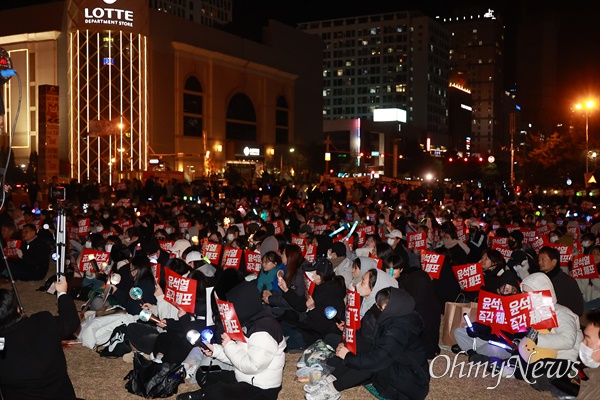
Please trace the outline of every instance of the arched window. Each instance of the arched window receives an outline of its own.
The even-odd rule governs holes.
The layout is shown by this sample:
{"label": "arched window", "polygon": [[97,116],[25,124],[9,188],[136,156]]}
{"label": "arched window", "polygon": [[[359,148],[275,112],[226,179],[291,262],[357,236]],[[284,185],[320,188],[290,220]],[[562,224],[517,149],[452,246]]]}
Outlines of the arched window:
{"label": "arched window", "polygon": [[276,127],[275,144],[289,144],[289,113],[288,104],[285,97],[281,96],[277,98],[276,109]]}
{"label": "arched window", "polygon": [[256,115],[252,102],[245,94],[237,93],[230,100],[227,108],[226,121],[226,139],[231,140],[256,141],[257,134]]}
{"label": "arched window", "polygon": [[191,75],[186,81],[184,89],[183,108],[184,127],[183,132],[184,136],[202,137],[203,133],[203,101],[202,88],[201,84],[197,78]]}

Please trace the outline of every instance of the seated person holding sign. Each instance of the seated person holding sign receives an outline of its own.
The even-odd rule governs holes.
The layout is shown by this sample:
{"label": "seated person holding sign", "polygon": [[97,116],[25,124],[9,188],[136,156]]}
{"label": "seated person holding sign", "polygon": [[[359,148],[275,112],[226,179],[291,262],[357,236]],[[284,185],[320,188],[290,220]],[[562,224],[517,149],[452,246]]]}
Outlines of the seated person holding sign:
{"label": "seated person holding sign", "polygon": [[200,390],[181,394],[177,396],[177,400],[191,400],[195,399],[214,400],[221,400],[225,399],[236,400],[257,399],[276,400],[282,387],[283,371],[285,360],[284,350],[287,345],[279,323],[272,317],[269,309],[263,307],[261,297],[257,290],[254,282],[241,282],[227,293],[227,298],[233,306],[239,320],[240,330],[243,330],[243,340],[234,341],[227,332],[221,335],[221,344],[203,343],[207,348],[202,348],[202,352],[206,355],[233,366],[233,371],[224,371],[208,374]]}
{"label": "seated person holding sign", "polygon": [[[526,377],[522,376],[519,369],[515,369],[515,377],[525,379],[530,383],[535,383],[535,387],[539,390],[551,390],[549,386],[544,383],[550,372],[554,372],[556,378],[569,374],[573,362],[577,361],[579,348],[583,339],[578,316],[566,307],[557,303],[554,288],[549,277],[542,273],[534,273],[523,279],[521,286],[522,292],[528,292],[546,290],[551,292],[556,314],[558,326],[545,333],[541,331],[530,334],[519,342],[518,348],[520,357],[527,363]],[[542,363],[541,367],[535,364]]]}
{"label": "seated person holding sign", "polygon": [[413,399],[425,399],[429,391],[429,367],[424,347],[420,336],[423,330],[423,323],[415,308],[414,299],[403,289],[388,287],[377,292],[375,304],[379,311],[377,319],[377,330],[373,347],[370,351],[353,354],[340,342],[335,353],[343,362],[326,378],[313,385],[305,386],[307,400],[320,399],[336,400],[342,396],[338,391],[363,384],[370,380],[381,397],[392,399],[408,398]]}

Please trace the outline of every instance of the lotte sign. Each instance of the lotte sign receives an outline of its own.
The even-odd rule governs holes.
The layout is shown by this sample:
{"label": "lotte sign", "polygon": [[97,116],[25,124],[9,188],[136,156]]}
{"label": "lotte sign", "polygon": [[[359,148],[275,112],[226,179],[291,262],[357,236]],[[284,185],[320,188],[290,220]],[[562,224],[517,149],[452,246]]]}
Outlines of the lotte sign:
{"label": "lotte sign", "polygon": [[141,34],[146,35],[148,28],[148,2],[144,0],[72,0],[72,4],[75,4],[77,8],[77,17],[71,21],[75,26],[71,26],[72,29],[87,30],[101,30],[122,31],[130,33]]}

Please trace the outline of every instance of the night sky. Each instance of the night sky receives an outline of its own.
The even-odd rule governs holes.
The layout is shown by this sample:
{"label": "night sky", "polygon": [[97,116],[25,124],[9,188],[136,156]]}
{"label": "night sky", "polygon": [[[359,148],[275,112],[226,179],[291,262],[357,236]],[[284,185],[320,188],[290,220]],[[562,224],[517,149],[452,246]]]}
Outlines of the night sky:
{"label": "night sky", "polygon": [[[437,15],[448,16],[455,9],[480,5],[491,8],[502,14],[506,25],[506,54],[511,56],[515,43],[515,32],[524,15],[529,16],[544,13],[555,13],[559,21],[559,44],[557,61],[559,78],[558,84],[564,96],[571,97],[583,92],[595,93],[600,99],[600,24],[598,20],[600,5],[594,1],[565,2],[561,3],[537,0],[506,1],[498,0],[452,0],[429,1],[424,0],[276,0],[233,0],[234,22],[231,30],[235,33],[257,38],[269,17],[291,25],[301,22],[395,11],[410,10],[419,10],[433,17]],[[0,9],[33,4],[47,3],[57,0],[0,0]],[[511,84],[511,67],[507,66],[507,86]]]}

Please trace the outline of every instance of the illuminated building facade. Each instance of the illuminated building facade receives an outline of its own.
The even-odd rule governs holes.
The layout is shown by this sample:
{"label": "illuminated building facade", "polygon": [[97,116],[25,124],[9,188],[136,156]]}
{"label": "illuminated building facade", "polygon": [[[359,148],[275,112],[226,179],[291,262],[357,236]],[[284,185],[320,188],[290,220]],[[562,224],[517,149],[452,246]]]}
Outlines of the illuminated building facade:
{"label": "illuminated building facade", "polygon": [[[22,111],[11,143],[18,163],[27,161],[31,153],[47,149],[47,131],[40,137],[40,108],[47,103],[40,93],[40,87],[53,86],[55,91],[42,91],[59,97],[56,137],[51,140],[57,143],[54,172],[51,167],[40,180],[56,175],[84,180],[113,182],[124,178],[141,177],[148,169],[165,168],[191,179],[214,174],[222,174],[229,165],[251,176],[260,173],[268,157],[278,159],[293,146],[322,143],[322,78],[320,41],[291,27],[272,21],[264,28],[262,42],[246,39],[149,6],[147,0],[69,0],[31,7],[15,8],[4,12],[6,23],[0,27],[0,45],[9,52],[21,80],[21,89],[16,78],[5,85],[4,95],[7,106],[7,119],[14,118],[20,92]],[[31,16],[45,16],[38,20]]]}

